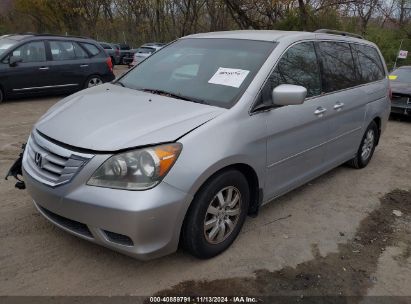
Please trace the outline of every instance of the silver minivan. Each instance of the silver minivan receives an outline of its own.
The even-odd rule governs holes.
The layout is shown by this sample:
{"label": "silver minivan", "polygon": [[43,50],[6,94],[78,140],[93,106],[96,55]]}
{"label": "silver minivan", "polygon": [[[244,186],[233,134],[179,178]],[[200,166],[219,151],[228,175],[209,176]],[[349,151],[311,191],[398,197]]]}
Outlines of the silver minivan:
{"label": "silver minivan", "polygon": [[191,35],[177,40],[146,59],[136,67],[112,83],[84,90],[61,100],[36,123],[26,145],[22,162],[24,180],[36,207],[43,216],[59,227],[77,236],[143,260],[175,252],[180,245],[198,258],[210,258],[226,250],[238,235],[247,215],[257,215],[260,206],[346,162],[355,168],[367,167],[385,127],[390,111],[390,91],[384,59],[375,44],[349,34],[336,32],[231,31]]}

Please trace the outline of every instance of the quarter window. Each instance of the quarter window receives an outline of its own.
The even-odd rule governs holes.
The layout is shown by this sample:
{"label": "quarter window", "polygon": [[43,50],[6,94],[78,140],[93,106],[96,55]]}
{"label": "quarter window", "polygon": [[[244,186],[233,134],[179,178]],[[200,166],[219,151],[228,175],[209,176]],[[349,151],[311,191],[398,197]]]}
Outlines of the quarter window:
{"label": "quarter window", "polygon": [[110,45],[102,43],[101,46],[105,49],[111,50],[112,48]]}
{"label": "quarter window", "polygon": [[363,45],[352,45],[354,50],[357,54],[360,68],[360,73],[362,82],[365,83],[371,82],[383,79],[385,76],[385,72],[379,55],[375,48],[369,46]]}
{"label": "quarter window", "polygon": [[77,43],[75,42],[73,42],[74,50],[76,58],[80,59],[87,58],[89,57],[85,50]]}
{"label": "quarter window", "polygon": [[273,72],[270,76],[262,92],[261,101],[263,103],[271,102],[271,95],[274,88],[282,84],[290,84],[304,86],[307,90],[307,97],[315,96],[321,94],[321,80],[318,62],[313,42],[304,42],[293,46],[287,50],[278,63]]}
{"label": "quarter window", "polygon": [[322,74],[323,92],[331,92],[348,88],[355,86],[360,82],[357,79],[357,75],[350,46],[348,43],[336,42],[319,42],[318,46],[320,58],[320,62],[322,67]]}
{"label": "quarter window", "polygon": [[94,45],[89,43],[82,43],[82,46],[86,48],[84,49],[87,49],[92,56],[94,56],[98,54],[99,54],[100,50]]}
{"label": "quarter window", "polygon": [[21,58],[23,63],[32,62],[42,62],[46,61],[46,55],[44,43],[43,41],[37,41],[35,42],[31,42],[23,45],[19,47],[12,52],[12,56],[19,57]]}

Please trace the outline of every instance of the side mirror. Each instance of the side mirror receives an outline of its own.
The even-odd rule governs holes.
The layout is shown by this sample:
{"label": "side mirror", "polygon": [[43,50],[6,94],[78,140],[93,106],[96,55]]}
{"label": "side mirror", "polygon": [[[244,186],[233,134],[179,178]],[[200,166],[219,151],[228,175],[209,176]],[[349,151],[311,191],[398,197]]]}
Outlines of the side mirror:
{"label": "side mirror", "polygon": [[16,65],[24,60],[20,57],[14,56],[10,56],[9,61],[9,65],[12,67],[18,66]]}
{"label": "side mirror", "polygon": [[274,88],[272,92],[272,100],[274,105],[298,105],[303,103],[307,94],[307,89],[302,86],[286,84],[282,84]]}

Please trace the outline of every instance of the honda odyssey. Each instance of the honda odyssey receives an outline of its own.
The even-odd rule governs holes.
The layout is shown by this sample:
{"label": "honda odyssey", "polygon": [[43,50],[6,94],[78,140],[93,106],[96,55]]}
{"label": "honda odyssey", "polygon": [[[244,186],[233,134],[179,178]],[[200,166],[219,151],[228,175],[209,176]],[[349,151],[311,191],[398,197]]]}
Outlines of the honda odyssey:
{"label": "honda odyssey", "polygon": [[384,59],[375,44],[351,34],[323,31],[313,32],[251,31],[214,32],[184,37],[158,51],[112,83],[90,88],[65,98],[54,106],[35,124],[24,151],[22,162],[24,181],[36,207],[43,216],[59,227],[77,236],[140,259],[159,257],[176,251],[179,245],[198,258],[210,258],[226,250],[238,236],[247,215],[256,215],[262,205],[344,163],[358,169],[367,166],[385,128],[390,111],[390,91]]}

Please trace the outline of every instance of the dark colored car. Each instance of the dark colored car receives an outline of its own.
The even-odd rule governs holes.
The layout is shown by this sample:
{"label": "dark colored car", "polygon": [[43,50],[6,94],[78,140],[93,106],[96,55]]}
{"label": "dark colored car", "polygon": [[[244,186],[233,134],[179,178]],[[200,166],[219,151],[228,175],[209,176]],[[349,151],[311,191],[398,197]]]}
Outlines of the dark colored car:
{"label": "dark colored car", "polygon": [[392,94],[391,113],[406,115],[411,115],[411,66],[403,66],[393,71],[389,76],[391,83]]}
{"label": "dark colored car", "polygon": [[131,50],[131,47],[129,45],[120,43],[119,45],[118,43],[120,50],[120,64],[127,64],[124,60],[124,58],[128,57]]}
{"label": "dark colored car", "polygon": [[105,42],[99,42],[100,44],[104,49],[107,54],[111,59],[113,64],[117,65],[121,63],[120,47],[119,45]]}
{"label": "dark colored car", "polygon": [[18,34],[0,36],[0,102],[10,97],[16,97],[30,95],[37,95],[69,93],[110,81],[115,78],[111,61],[102,48],[96,41],[85,38],[49,35]]}

